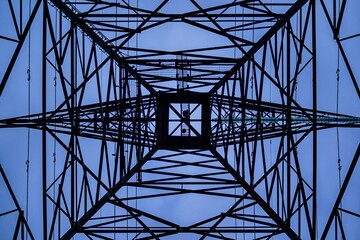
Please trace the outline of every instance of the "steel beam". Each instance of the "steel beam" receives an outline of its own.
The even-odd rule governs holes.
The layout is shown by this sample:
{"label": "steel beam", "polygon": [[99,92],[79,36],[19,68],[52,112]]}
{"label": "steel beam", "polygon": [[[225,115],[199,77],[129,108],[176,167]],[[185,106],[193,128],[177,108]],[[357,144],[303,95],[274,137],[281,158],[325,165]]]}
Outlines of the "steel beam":
{"label": "steel beam", "polygon": [[59,0],[51,0],[52,3],[72,21],[83,31],[101,48],[108,54],[110,58],[114,59],[117,63],[125,69],[136,79],[151,93],[155,94],[156,93],[152,86],[151,86],[145,81],[143,79],[141,75],[137,73],[137,71],[127,63],[125,59],[116,51],[113,48],[117,46],[111,46],[104,41],[94,30],[90,28],[86,22],[71,10],[63,1]]}
{"label": "steel beam", "polygon": [[36,4],[35,2],[34,8],[28,21],[23,32],[22,33],[19,38],[19,41],[10,61],[8,65],[5,73],[1,81],[0,86],[0,96],[1,96],[7,82],[14,66],[20,52],[28,34],[32,25],[34,19],[40,6],[43,1],[44,0],[37,0]]}
{"label": "steel beam", "polygon": [[358,162],[358,160],[360,156],[360,144],[358,144],[358,146],[353,158],[353,159],[346,174],[345,178],[338,195],[334,204],[331,212],[323,232],[321,236],[321,240],[325,240],[327,237],[330,228],[336,215],[343,197],[345,193],[352,176],[355,168]]}
{"label": "steel beam", "polygon": [[214,87],[210,90],[210,94],[213,94],[228,80],[241,68],[245,65],[246,62],[250,61],[253,56],[265,45],[267,41],[279,31],[289,20],[293,16],[310,0],[299,0],[293,4],[287,12],[271,27],[269,31],[266,32],[253,46],[248,52],[244,52],[245,56],[239,59],[237,63],[226,73],[218,83],[214,85]]}

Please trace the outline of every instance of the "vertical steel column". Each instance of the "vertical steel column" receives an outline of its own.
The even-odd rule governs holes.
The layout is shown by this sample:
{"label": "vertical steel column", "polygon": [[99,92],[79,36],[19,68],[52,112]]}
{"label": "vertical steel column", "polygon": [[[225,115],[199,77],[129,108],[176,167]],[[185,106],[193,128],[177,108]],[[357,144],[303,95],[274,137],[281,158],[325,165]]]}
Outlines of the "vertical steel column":
{"label": "vertical steel column", "polygon": [[46,172],[47,168],[46,159],[46,57],[47,35],[47,26],[46,28],[47,20],[47,11],[48,13],[47,4],[47,0],[43,0],[43,20],[42,25],[43,23],[42,50],[42,116],[43,120],[42,125],[42,202],[43,208],[42,206],[43,212],[43,239],[46,240],[47,238],[47,215],[46,192],[47,180]]}
{"label": "vertical steel column", "polygon": [[75,197],[76,193],[75,190],[76,178],[75,173],[76,175],[75,168],[75,148],[76,146],[75,141],[76,127],[74,107],[75,107],[75,96],[74,92],[75,78],[76,78],[75,73],[76,64],[75,63],[75,56],[76,52],[75,45],[75,23],[71,20],[70,41],[70,69],[71,67],[70,74],[70,93],[71,91],[70,105],[71,109],[69,109],[71,125],[70,146],[70,155],[71,159],[70,162],[71,168],[70,172],[71,184],[70,209],[71,223],[72,227],[76,221],[75,210]]}
{"label": "vertical steel column", "polygon": [[[286,83],[287,101],[286,120],[287,132],[286,145],[287,143],[286,150],[289,151],[291,147],[291,97],[292,99],[291,92],[291,66],[290,62],[291,60],[290,51],[291,53],[290,44],[290,21],[288,21],[286,25],[287,25],[286,34]],[[290,227],[291,217],[291,212],[290,214],[291,208],[291,153],[289,152],[288,151],[287,162],[286,176],[287,174],[287,202],[286,200],[287,221],[288,227]]]}
{"label": "vertical steel column", "polygon": [[[136,144],[136,150],[137,164],[142,165],[141,142],[141,124],[140,120],[141,116],[140,110],[141,110],[140,106],[141,102],[141,84],[139,80],[137,78],[136,83],[136,111],[135,116],[137,120],[136,119],[136,124],[134,121],[134,128],[136,128],[137,135]],[[141,170],[140,168],[137,175],[137,180],[134,181],[138,182],[140,182],[142,181],[142,177]]]}
{"label": "vertical steel column", "polygon": [[316,39],[317,41],[316,32],[316,0],[311,0],[312,8],[312,40],[313,62],[313,68],[312,72],[313,84],[313,116],[312,114],[313,122],[313,202],[312,215],[313,227],[311,235],[311,239],[316,239],[316,235],[317,231],[316,232],[317,224],[316,225],[317,217],[317,123],[316,119],[317,115],[317,67],[316,63],[317,59],[316,54]]}

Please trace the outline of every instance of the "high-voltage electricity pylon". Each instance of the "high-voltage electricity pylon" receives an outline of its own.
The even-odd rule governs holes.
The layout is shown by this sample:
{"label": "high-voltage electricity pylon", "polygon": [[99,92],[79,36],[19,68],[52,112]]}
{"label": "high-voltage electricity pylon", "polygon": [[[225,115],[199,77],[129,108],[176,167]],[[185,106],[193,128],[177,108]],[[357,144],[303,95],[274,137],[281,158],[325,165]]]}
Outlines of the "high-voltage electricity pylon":
{"label": "high-voltage electricity pylon", "polygon": [[[190,0],[179,1],[169,0],[144,1],[138,0],[36,0],[30,1],[11,0],[1,3],[2,22],[7,24],[0,33],[2,52],[0,85],[1,105],[24,98],[27,110],[8,109],[1,114],[0,129],[7,134],[20,128],[28,129],[27,147],[18,147],[27,153],[26,194],[19,203],[4,172],[17,172],[15,165],[9,165],[1,174],[6,183],[0,190],[5,195],[0,213],[0,219],[17,213],[15,221],[6,221],[6,236],[51,239],[282,239],[324,239],[330,235],[345,239],[352,222],[346,215],[358,218],[360,214],[343,200],[354,176],[359,155],[359,138],[354,138],[351,143],[355,148],[340,176],[341,158],[336,158],[339,170],[339,183],[337,197],[330,196],[326,215],[318,215],[320,184],[317,177],[323,170],[319,149],[319,132],[336,130],[337,149],[328,149],[340,157],[339,130],[360,128],[358,73],[353,68],[356,48],[346,47],[349,41],[358,40],[360,33],[346,18],[348,10],[360,6],[355,2],[340,0],[329,1],[293,0],[232,0],[224,1]],[[337,54],[337,94],[320,94],[320,77],[319,61],[331,61],[334,57],[317,53],[319,46],[325,41],[317,21],[320,14],[323,20],[321,28],[330,27]],[[347,77],[347,96],[353,98],[351,111],[339,112],[339,66]],[[11,82],[20,77],[19,70],[24,64],[27,69],[27,85],[16,94]],[[319,107],[322,97],[336,102],[336,109]],[[30,163],[30,149],[43,149]],[[29,180],[41,175],[41,181],[29,186]],[[32,176],[34,162],[38,162],[37,176]],[[36,214],[28,215],[30,209],[41,205]],[[32,194],[41,188],[41,198]],[[41,132],[37,139],[29,133],[34,134]]]}

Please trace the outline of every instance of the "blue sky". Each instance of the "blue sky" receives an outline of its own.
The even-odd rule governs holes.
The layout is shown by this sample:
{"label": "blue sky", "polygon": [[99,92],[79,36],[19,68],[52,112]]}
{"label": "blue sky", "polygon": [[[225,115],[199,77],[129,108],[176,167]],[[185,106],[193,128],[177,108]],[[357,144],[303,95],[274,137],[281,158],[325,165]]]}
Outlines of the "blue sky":
{"label": "blue sky", "polygon": [[[336,112],[336,90],[337,46],[332,38],[332,34],[322,10],[318,4],[317,14],[318,82],[318,109],[331,112]],[[322,231],[338,192],[338,163],[336,145],[336,129],[319,131],[318,148],[319,163],[318,170],[318,231]],[[0,129],[0,161],[7,175],[22,208],[25,210],[27,130],[20,128]],[[216,44],[222,44],[223,38],[219,37],[209,38],[209,33],[202,31],[195,31],[194,27],[184,24],[167,24],[153,30],[139,34],[138,39],[139,47],[171,49],[184,49]],[[231,202],[221,202],[216,198],[207,199],[196,195],[190,198],[186,197],[157,199],[147,205],[146,201],[139,202],[139,207],[156,212],[160,215],[186,225],[213,213],[208,211],[215,205],[219,207],[219,211],[224,211]],[[27,115],[27,64],[28,42],[26,41],[14,66],[12,73],[4,91],[0,98],[0,119],[23,115]],[[31,130],[30,153],[30,177],[29,181],[30,189],[29,224],[36,238],[40,238],[41,232],[41,131]],[[41,113],[41,33],[42,16],[40,11],[35,20],[31,32],[31,113]],[[359,99],[355,91],[343,60],[340,58],[340,90],[339,112],[360,117]],[[359,129],[339,129],[342,172],[343,179],[359,142]],[[360,7],[358,2],[353,1],[347,6],[340,35],[344,37],[360,33],[360,25],[355,23],[360,22],[360,16],[357,11]],[[343,201],[343,207],[349,209],[360,214],[360,192],[357,187],[360,180],[360,167],[357,166]],[[357,79],[360,77],[360,70],[358,57],[360,53],[360,36],[343,42],[345,51]],[[298,101],[302,106],[311,108],[311,77],[305,72],[298,84]],[[311,149],[312,137],[308,136],[299,147],[299,157],[302,161],[305,173],[310,177]],[[14,28],[10,23],[6,4],[3,0],[0,4],[0,35],[14,33]],[[344,215],[345,226],[350,240],[360,236],[360,230],[354,226],[360,225],[360,220]],[[15,45],[4,40],[0,40],[0,66],[5,66],[9,60]],[[53,71],[49,66],[48,71],[48,110],[54,110],[54,98]],[[99,151],[99,144],[95,141],[83,139],[84,156],[90,159],[93,153]],[[170,1],[164,10],[177,12],[192,6],[186,1]],[[14,219],[0,217],[0,237],[5,239],[9,237],[12,232],[6,223]],[[53,139],[48,135],[48,176],[52,180],[53,154]],[[57,145],[57,164],[61,164],[65,156],[63,149]],[[10,199],[4,192],[5,187],[0,180],[0,199]],[[10,201],[0,203],[0,213],[10,208]],[[89,103],[95,99],[96,94],[89,91],[86,99]],[[62,99],[60,85],[57,89],[58,101]],[[108,72],[105,67],[100,76],[105,79]],[[141,1],[139,7],[155,8],[148,6]],[[5,70],[5,67],[0,67],[1,77]],[[269,92],[263,93],[270,99],[270,86]],[[129,45],[136,46],[134,39]],[[56,165],[58,174],[60,165]],[[188,219],[189,215],[193,215],[193,219]],[[190,160],[194,157],[190,156],[186,160]],[[100,58],[106,58],[104,53]],[[198,171],[194,168],[188,171]],[[23,18],[27,20],[27,13]],[[135,0],[130,2],[135,5]],[[272,98],[276,102],[276,96]],[[62,135],[62,139],[68,139]],[[134,193],[130,189],[130,195]],[[194,212],[189,206],[193,206]],[[51,9],[52,14],[56,13]]]}

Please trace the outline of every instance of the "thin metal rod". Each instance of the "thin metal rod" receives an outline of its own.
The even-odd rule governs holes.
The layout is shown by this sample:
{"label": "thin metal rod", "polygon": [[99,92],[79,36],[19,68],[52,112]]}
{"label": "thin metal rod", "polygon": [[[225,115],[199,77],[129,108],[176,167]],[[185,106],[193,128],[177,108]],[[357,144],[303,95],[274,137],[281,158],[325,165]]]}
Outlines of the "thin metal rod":
{"label": "thin metal rod", "polygon": [[335,216],[338,210],[338,209],[343,197],[348,185],[353,173],[358,161],[360,154],[360,145],[359,143],[355,154],[347,173],[342,186],[339,193],[332,210],[326,225],[322,234],[321,239],[322,240],[326,239],[328,232]]}
{"label": "thin metal rod", "polygon": [[313,226],[311,234],[311,239],[316,239],[317,229],[317,121],[315,120],[317,115],[317,66],[316,43],[317,39],[316,34],[316,0],[312,0],[311,5],[312,3],[312,39],[313,61],[312,77],[313,83],[313,93],[312,91],[313,99],[313,121],[314,119],[313,126],[313,166],[313,197],[312,216]]}
{"label": "thin metal rod", "polygon": [[0,84],[0,97],[2,93],[8,80],[12,70],[14,66],[21,49],[25,41],[27,35],[29,31],[34,19],[36,15],[40,5],[42,1],[40,0],[38,0],[35,5],[32,13],[22,35],[20,36],[18,45],[17,46],[13,54],[5,73],[3,78]]}
{"label": "thin metal rod", "polygon": [[6,186],[7,187],[9,192],[16,207],[16,209],[19,213],[19,220],[22,221],[26,228],[27,232],[31,239],[35,239],[31,231],[29,226],[28,225],[27,221],[24,217],[23,211],[22,211],[18,202],[13,191],[5,173],[1,164],[0,165],[0,173],[3,178],[4,181]]}
{"label": "thin metal rod", "polygon": [[46,62],[47,33],[47,15],[48,11],[47,4],[47,0],[43,0],[43,30],[42,42],[43,46],[42,51],[42,117],[44,120],[42,123],[42,198],[43,226],[43,239],[46,240],[47,238],[47,208],[46,199],[47,194],[46,192],[47,180],[46,145],[47,147],[46,130],[46,103],[47,105],[46,98],[46,80],[47,78],[46,73],[47,73],[46,69],[46,65],[47,61]]}

